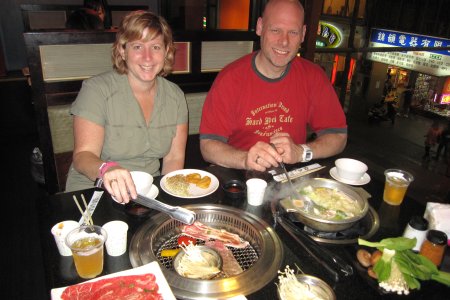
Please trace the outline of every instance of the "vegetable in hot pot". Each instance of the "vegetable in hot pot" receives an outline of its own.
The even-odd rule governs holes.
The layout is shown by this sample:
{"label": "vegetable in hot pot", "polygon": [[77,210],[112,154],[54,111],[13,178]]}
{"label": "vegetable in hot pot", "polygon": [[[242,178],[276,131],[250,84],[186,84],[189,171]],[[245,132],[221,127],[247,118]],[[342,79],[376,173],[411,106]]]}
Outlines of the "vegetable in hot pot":
{"label": "vegetable in hot pot", "polygon": [[[313,213],[321,218],[331,220],[342,220],[351,218],[361,213],[362,209],[357,201],[355,201],[343,192],[335,188],[321,187],[313,187],[309,185],[301,189],[300,193],[308,197],[315,202],[318,208],[314,209]],[[299,207],[302,207],[302,200],[294,200],[293,204]]]}

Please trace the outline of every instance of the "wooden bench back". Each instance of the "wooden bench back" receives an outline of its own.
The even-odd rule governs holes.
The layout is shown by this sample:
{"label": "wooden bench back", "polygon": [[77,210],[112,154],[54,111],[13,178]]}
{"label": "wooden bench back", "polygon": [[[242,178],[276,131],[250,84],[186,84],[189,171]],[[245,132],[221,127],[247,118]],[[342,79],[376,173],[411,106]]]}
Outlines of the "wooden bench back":
{"label": "wooden bench back", "polygon": [[[64,29],[67,18],[72,12],[82,7],[82,5],[58,5],[36,4],[20,4],[23,24],[26,32],[40,30],[47,30]],[[113,27],[118,27],[123,17],[131,11],[140,10],[147,10],[150,8],[145,5],[110,5],[109,8],[111,12],[111,22]]]}

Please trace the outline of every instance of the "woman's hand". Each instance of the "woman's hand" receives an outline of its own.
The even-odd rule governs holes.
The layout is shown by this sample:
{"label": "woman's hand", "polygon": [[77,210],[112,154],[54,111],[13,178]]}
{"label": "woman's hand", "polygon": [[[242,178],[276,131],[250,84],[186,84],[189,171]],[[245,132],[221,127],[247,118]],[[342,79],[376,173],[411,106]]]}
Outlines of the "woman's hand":
{"label": "woman's hand", "polygon": [[115,166],[108,169],[103,176],[103,184],[106,189],[114,199],[116,202],[123,203],[128,203],[131,199],[135,199],[137,196],[136,188],[132,179],[130,172],[126,169],[119,166]]}

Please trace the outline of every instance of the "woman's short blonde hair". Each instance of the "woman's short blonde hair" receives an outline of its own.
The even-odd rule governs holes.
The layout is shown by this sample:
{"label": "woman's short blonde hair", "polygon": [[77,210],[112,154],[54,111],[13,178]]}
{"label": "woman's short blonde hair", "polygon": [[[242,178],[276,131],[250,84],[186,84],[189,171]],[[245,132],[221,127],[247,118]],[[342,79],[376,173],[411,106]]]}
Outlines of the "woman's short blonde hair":
{"label": "woman's short blonde hair", "polygon": [[128,42],[139,40],[142,38],[144,30],[147,28],[149,29],[146,40],[151,40],[160,35],[162,36],[167,52],[165,59],[163,68],[158,75],[162,76],[166,76],[172,72],[174,62],[175,48],[173,40],[172,31],[165,19],[151,12],[141,10],[132,12],[125,16],[120,25],[117,32],[115,41],[112,47],[112,56],[113,68],[120,74],[128,74],[128,67],[126,62],[121,55],[121,49],[125,49]]}

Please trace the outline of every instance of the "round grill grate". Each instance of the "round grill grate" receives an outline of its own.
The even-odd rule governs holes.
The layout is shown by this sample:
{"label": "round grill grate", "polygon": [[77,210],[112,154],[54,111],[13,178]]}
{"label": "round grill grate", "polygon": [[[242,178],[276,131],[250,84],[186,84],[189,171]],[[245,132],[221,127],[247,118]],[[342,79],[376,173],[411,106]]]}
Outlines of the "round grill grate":
{"label": "round grill grate", "polygon": [[[244,240],[248,241],[250,245],[243,249],[229,247],[244,272],[228,278],[219,277],[213,280],[202,280],[185,278],[177,274],[173,268],[172,258],[161,257],[160,253],[164,249],[172,249],[177,248],[177,238],[182,235],[181,228],[183,224],[162,213],[153,216],[137,230],[130,244],[130,260],[134,268],[156,260],[160,263],[163,272],[176,297],[180,299],[207,299],[228,298],[240,295],[247,295],[260,289],[270,282],[277,274],[283,260],[283,250],[281,242],[276,234],[266,222],[254,215],[238,209],[221,205],[202,205],[183,206],[196,212],[197,220],[208,226],[218,229],[223,229],[238,235]],[[204,244],[204,241],[198,240],[199,245]]]}

